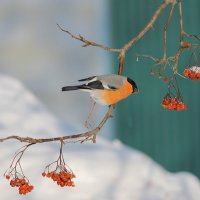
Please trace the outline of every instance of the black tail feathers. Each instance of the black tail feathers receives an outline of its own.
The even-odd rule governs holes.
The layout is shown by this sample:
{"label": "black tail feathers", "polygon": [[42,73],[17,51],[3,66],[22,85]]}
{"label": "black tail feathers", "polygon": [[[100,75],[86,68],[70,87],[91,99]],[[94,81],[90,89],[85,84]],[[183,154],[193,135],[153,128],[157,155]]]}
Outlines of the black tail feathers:
{"label": "black tail feathers", "polygon": [[66,87],[62,87],[62,91],[67,91],[76,90],[80,89],[79,86],[64,86]]}
{"label": "black tail feathers", "polygon": [[62,91],[69,91],[83,89],[90,89],[88,86],[84,85],[79,85],[77,86],[68,86],[62,87]]}

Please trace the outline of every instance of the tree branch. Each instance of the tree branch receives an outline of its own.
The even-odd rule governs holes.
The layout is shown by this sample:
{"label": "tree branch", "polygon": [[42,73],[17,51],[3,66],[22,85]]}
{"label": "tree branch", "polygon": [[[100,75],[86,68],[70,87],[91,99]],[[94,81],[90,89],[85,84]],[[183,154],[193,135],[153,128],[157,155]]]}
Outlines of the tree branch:
{"label": "tree branch", "polygon": [[101,48],[107,51],[114,52],[118,52],[118,54],[121,50],[122,49],[117,49],[108,47],[104,45],[100,44],[97,43],[86,39],[82,36],[79,34],[78,36],[74,35],[70,32],[69,31],[64,29],[58,24],[57,23],[58,28],[62,31],[70,35],[71,37],[84,43],[85,44],[81,46],[84,47],[92,46],[96,47]]}
{"label": "tree branch", "polygon": [[171,17],[173,13],[174,8],[176,1],[174,1],[171,6],[171,9],[168,17],[164,28],[164,49],[163,56],[163,60],[166,60],[166,37],[167,39],[166,35],[168,27]]}
{"label": "tree branch", "polygon": [[3,142],[7,140],[11,140],[12,139],[17,140],[21,142],[31,143],[41,143],[57,141],[64,141],[69,139],[73,139],[82,138],[91,137],[99,132],[103,126],[110,117],[112,117],[112,113],[114,108],[114,105],[111,105],[108,111],[100,123],[96,128],[91,131],[90,131],[83,133],[79,134],[71,135],[60,137],[49,138],[39,139],[28,137],[22,137],[14,135],[13,136],[9,136],[4,138],[0,138],[0,142]]}
{"label": "tree branch", "polygon": [[[138,40],[142,38],[147,31],[152,27],[155,22],[167,5],[172,3],[172,5],[175,4],[175,0],[164,0],[155,12],[151,19],[150,20],[144,28],[132,39],[128,42],[121,48],[120,49],[107,47],[107,46],[85,39],[84,37],[80,35],[78,36],[74,35],[68,31],[63,29],[60,25],[56,25],[64,32],[71,36],[71,37],[84,43],[83,47],[92,46],[96,47],[101,48],[107,51],[120,53],[119,54],[119,63],[118,74],[121,75],[123,74],[124,64],[125,55],[129,48],[133,46]],[[92,140],[94,143],[96,140],[96,136],[101,129],[110,117],[112,117],[112,113],[114,109],[115,105],[111,105],[102,120],[96,128],[90,131],[84,133],[72,135],[62,136],[64,137],[46,138],[40,139],[36,138],[26,137],[22,137],[15,135],[10,136],[2,138],[0,138],[0,142],[4,142],[4,141],[13,139],[21,142],[32,143],[41,143],[57,141],[64,141],[72,139],[84,138],[77,141],[80,142],[84,142],[88,140]]]}
{"label": "tree branch", "polygon": [[140,33],[139,33],[132,39],[126,44],[122,47],[123,51],[125,52],[136,42],[141,38],[142,38],[145,33],[152,27],[154,23],[160,15],[162,12],[166,7],[169,3],[173,3],[175,1],[173,0],[165,0],[158,8],[155,12],[153,16],[148,23]]}

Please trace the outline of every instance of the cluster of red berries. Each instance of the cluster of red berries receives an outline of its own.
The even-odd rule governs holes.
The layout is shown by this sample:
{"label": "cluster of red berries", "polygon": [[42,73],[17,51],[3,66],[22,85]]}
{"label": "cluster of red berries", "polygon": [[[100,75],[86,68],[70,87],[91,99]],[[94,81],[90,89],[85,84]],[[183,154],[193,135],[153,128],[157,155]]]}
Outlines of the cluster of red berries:
{"label": "cluster of red berries", "polygon": [[76,177],[75,176],[72,172],[68,171],[65,169],[65,170],[58,172],[54,171],[46,173],[47,172],[43,172],[42,175],[43,177],[47,177],[52,179],[53,181],[57,182],[58,185],[62,187],[66,186],[70,187],[74,187],[75,186],[73,181],[71,180]]}
{"label": "cluster of red berries", "polygon": [[[10,186],[13,187],[18,187],[19,193],[19,194],[24,195],[32,191],[34,187],[33,186],[29,184],[25,178],[20,178],[16,177],[11,180],[10,181]],[[10,176],[8,175],[6,175],[6,179],[9,180],[10,178]]]}
{"label": "cluster of red berries", "polygon": [[196,66],[192,66],[192,67],[185,69],[183,73],[185,77],[186,77],[193,80],[200,80],[200,67]]}
{"label": "cluster of red berries", "polygon": [[185,104],[181,101],[180,101],[176,98],[172,99],[174,98],[169,97],[165,97],[163,100],[161,105],[165,108],[171,110],[177,110],[177,111],[181,110],[185,110],[187,109],[187,105]]}
{"label": "cluster of red berries", "polygon": [[[166,84],[169,80],[168,77],[165,77],[161,75],[159,75],[159,78],[163,78],[163,80]],[[156,73],[153,71],[151,71],[150,74],[153,75]]]}

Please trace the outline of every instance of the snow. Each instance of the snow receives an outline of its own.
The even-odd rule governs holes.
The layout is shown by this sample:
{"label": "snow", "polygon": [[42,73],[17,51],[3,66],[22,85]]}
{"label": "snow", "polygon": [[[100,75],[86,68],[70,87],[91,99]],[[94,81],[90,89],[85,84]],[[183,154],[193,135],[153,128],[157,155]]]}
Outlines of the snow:
{"label": "snow", "polygon": [[189,68],[191,69],[191,70],[197,73],[200,73],[200,67],[196,66],[193,66]]}
{"label": "snow", "polygon": [[[174,174],[165,170],[146,155],[136,150],[130,149],[117,140],[112,142],[104,140],[99,134],[96,145],[92,143],[76,144],[66,144],[64,147],[64,155],[66,163],[70,166],[76,175],[75,184],[75,188],[63,188],[59,187],[49,179],[41,177],[41,174],[45,166],[53,161],[57,158],[59,151],[59,145],[56,143],[37,144],[29,148],[25,153],[21,163],[26,175],[35,187],[31,193],[19,198],[23,199],[51,200],[56,199],[99,200],[179,200],[200,200],[200,187],[199,180],[191,174],[185,172],[181,172]],[[74,133],[76,129],[68,124],[64,124],[54,117],[36,97],[24,87],[22,83],[15,79],[4,75],[0,75],[0,131],[1,137],[15,134],[22,136],[30,136],[38,138],[66,135],[66,133]],[[1,164],[0,173],[3,174],[10,164],[14,153],[22,144],[13,140],[1,143],[0,150],[1,148],[0,160]],[[19,197],[16,188],[10,188],[8,181],[1,177],[1,199],[6,200]]]}

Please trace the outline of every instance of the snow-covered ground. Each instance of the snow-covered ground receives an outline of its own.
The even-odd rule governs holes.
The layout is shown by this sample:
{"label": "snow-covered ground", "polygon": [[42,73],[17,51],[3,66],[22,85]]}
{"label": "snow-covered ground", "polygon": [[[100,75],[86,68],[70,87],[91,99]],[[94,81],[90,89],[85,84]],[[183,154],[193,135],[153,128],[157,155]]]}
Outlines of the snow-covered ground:
{"label": "snow-covered ground", "polygon": [[[147,156],[140,152],[129,148],[125,146],[118,141],[110,142],[98,136],[96,144],[90,143],[65,145],[64,150],[64,154],[66,162],[73,170],[76,175],[75,184],[75,188],[63,188],[59,187],[49,179],[41,177],[41,173],[46,165],[53,161],[58,157],[59,145],[55,143],[38,144],[31,147],[25,154],[22,160],[22,164],[25,173],[35,188],[31,193],[20,198],[24,199],[45,200],[61,199],[94,200],[191,200],[200,200],[200,187],[199,180],[191,174],[182,172],[174,174],[167,171],[160,166]],[[63,124],[48,112],[44,105],[41,104],[32,93],[28,91],[19,81],[13,78],[1,75],[0,80],[0,137],[2,137],[14,134],[22,136],[30,136],[38,138],[66,135],[66,132],[74,133],[75,129],[68,124]],[[1,165],[0,172],[2,175],[8,167],[12,159],[14,152],[24,144],[14,141],[8,141],[0,144],[0,161]],[[2,177],[0,182],[1,200],[20,199],[16,188],[11,188],[8,182]]]}

